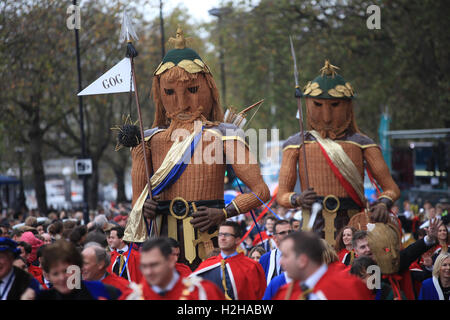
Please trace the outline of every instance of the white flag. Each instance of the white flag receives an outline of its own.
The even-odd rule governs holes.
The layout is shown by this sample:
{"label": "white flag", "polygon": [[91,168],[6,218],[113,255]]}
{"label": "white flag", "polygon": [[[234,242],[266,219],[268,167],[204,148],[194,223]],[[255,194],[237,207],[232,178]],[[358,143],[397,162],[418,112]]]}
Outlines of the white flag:
{"label": "white flag", "polygon": [[[86,88],[79,93],[78,96],[86,95],[105,94],[117,93],[130,91],[131,67],[131,62],[129,58],[125,58],[117,64],[95,81]],[[134,86],[131,82],[131,91],[134,91]]]}

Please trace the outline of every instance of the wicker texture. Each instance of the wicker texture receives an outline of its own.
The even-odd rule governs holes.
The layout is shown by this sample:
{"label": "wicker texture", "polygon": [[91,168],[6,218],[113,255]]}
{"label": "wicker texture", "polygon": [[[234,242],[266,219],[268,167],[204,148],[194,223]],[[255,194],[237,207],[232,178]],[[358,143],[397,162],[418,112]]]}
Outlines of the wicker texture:
{"label": "wicker texture", "polygon": [[[375,179],[384,191],[380,196],[384,195],[390,198],[394,201],[399,198],[400,192],[397,186],[390,175],[389,170],[382,157],[381,150],[377,147],[371,147],[363,149],[354,144],[337,141],[352,160],[362,177],[364,173],[364,160],[365,160]],[[330,168],[317,143],[306,143],[306,151],[310,185],[319,196],[325,196],[332,194],[338,197],[349,197],[349,196]],[[297,171],[297,163],[300,170],[300,182],[305,181],[305,175],[303,171],[303,153],[300,148],[286,149],[283,153],[282,165],[279,178],[279,191],[277,200],[282,206],[292,208],[289,198],[295,186]],[[306,188],[302,185],[302,191]]]}
{"label": "wicker texture", "polygon": [[[181,197],[188,201],[209,200],[223,199],[224,193],[224,180],[226,165],[222,164],[193,163],[188,165],[183,173],[176,183],[169,187],[160,194],[160,200],[171,200],[176,197]],[[270,193],[267,186],[263,181],[258,164],[248,164],[251,156],[248,148],[243,148],[246,158],[244,164],[232,164],[236,174],[261,200],[266,201],[270,198]],[[144,161],[142,155],[142,147],[138,146],[132,149],[132,170],[133,204],[140,194],[146,183]],[[156,133],[150,141],[152,151],[151,162],[155,172],[162,163],[166,154],[172,145],[171,141],[167,141],[162,133]],[[242,194],[235,198],[235,202],[241,213],[246,212],[261,205],[260,201],[252,194]],[[234,161],[237,161],[238,144],[242,147],[242,143],[235,141],[228,141],[223,145],[225,153],[230,160],[229,161],[233,160],[231,155],[234,154]],[[201,148],[197,148],[195,152],[205,151],[205,149],[211,150],[211,139],[206,138],[202,143]]]}
{"label": "wicker texture", "polygon": [[280,171],[279,176],[279,188],[277,196],[277,202],[282,206],[287,208],[291,208],[293,207],[290,201],[290,197],[293,193],[297,178],[297,164],[299,157],[299,148],[291,148],[284,151],[282,157],[282,162]]}

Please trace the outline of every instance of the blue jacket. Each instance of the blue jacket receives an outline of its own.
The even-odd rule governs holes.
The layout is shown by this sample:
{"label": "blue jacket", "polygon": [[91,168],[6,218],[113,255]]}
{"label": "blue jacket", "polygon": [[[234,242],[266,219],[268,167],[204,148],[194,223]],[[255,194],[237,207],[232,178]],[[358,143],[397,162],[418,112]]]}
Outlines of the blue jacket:
{"label": "blue jacket", "polygon": [[281,287],[287,283],[286,280],[285,272],[283,272],[283,273],[273,278],[270,282],[266,289],[263,297],[262,300],[271,300],[275,295]]}
{"label": "blue jacket", "polygon": [[423,281],[419,295],[418,300],[444,300],[444,296],[438,280],[439,279],[434,276],[432,277],[427,279]]}
{"label": "blue jacket", "polygon": [[277,262],[279,265],[280,261],[276,261],[276,254],[278,249],[274,249],[271,251],[267,252],[261,256],[259,262],[263,268],[266,278],[267,286],[271,280],[276,276],[278,275],[277,272]]}

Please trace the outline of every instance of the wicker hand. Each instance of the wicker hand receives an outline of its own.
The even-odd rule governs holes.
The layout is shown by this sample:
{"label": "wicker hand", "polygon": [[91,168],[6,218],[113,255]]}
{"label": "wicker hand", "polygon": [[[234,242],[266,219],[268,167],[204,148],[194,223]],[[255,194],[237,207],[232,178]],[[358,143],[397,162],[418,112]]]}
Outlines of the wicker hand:
{"label": "wicker hand", "polygon": [[385,203],[381,202],[379,202],[370,207],[370,219],[372,223],[378,223],[376,222],[383,223],[388,223],[389,219],[389,212],[387,207]]}
{"label": "wicker hand", "polygon": [[152,199],[148,198],[145,202],[143,207],[143,211],[144,217],[148,218],[149,219],[154,219],[156,215],[156,210],[158,203],[157,201],[161,198],[158,196],[154,196]]}
{"label": "wicker hand", "polygon": [[194,228],[198,229],[202,232],[207,231],[210,227],[217,226],[222,222],[225,221],[225,215],[223,209],[213,208],[209,208],[204,206],[200,206],[196,212],[192,214],[193,220],[192,218],[191,223]]}
{"label": "wicker hand", "polygon": [[312,206],[312,204],[316,201],[317,197],[317,193],[315,192],[313,188],[308,188],[308,189],[304,191],[300,194],[295,194],[293,197],[293,201],[296,205],[298,207],[302,206],[302,208],[310,210]]}

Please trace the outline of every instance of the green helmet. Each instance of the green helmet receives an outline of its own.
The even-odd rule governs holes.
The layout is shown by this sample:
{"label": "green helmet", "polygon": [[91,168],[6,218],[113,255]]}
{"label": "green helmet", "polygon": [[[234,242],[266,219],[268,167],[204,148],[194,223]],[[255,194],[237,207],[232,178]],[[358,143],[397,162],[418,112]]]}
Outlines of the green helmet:
{"label": "green helmet", "polygon": [[171,68],[175,66],[179,66],[189,73],[194,73],[201,72],[210,73],[208,66],[203,62],[201,58],[196,51],[190,48],[186,48],[186,43],[188,39],[184,38],[183,32],[179,26],[177,30],[176,38],[171,37],[168,42],[174,45],[175,48],[169,51],[165,56],[155,71],[153,75],[158,75]]}
{"label": "green helmet", "polygon": [[354,92],[352,87],[350,83],[345,81],[343,77],[336,73],[336,70],[339,68],[330,64],[329,60],[326,60],[324,67],[320,70],[322,74],[318,76],[313,80],[308,82],[303,91],[303,96],[308,97],[312,97],[322,99],[352,99],[354,96]]}

